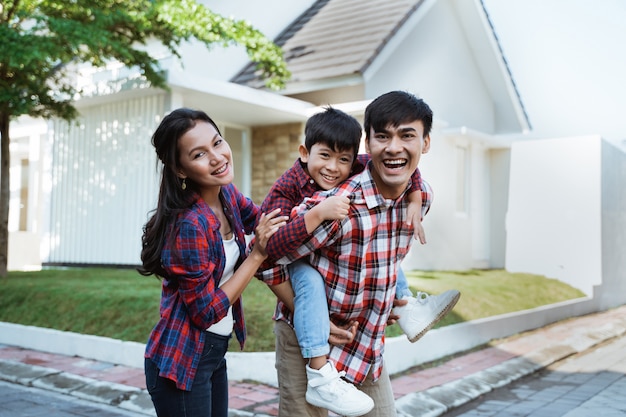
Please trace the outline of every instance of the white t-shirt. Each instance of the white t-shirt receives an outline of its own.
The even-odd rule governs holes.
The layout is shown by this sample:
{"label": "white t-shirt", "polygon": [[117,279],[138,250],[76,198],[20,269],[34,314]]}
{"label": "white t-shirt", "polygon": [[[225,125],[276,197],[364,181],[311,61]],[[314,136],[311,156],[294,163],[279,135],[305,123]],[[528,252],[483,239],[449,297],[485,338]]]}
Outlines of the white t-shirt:
{"label": "white t-shirt", "polygon": [[[219,284],[220,287],[231,278],[234,272],[235,266],[240,254],[238,246],[233,233],[233,238],[227,240],[223,240],[225,255],[225,265],[222,277]],[[212,325],[206,330],[219,335],[228,336],[232,333],[234,321],[232,311],[232,306],[230,306],[227,315],[218,322]]]}

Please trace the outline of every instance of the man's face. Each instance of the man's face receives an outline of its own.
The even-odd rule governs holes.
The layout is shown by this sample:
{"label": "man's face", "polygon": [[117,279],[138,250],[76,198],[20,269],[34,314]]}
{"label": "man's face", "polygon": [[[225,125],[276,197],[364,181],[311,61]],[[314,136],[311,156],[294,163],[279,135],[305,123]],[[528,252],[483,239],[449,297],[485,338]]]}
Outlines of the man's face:
{"label": "man's face", "polygon": [[395,127],[389,125],[381,131],[376,132],[372,127],[369,136],[369,140],[366,140],[366,148],[371,157],[372,169],[372,176],[380,193],[386,198],[393,199],[398,198],[405,190],[411,176],[417,167],[422,153],[428,152],[430,144],[430,136],[423,137],[424,128],[423,124],[420,120],[404,124]]}

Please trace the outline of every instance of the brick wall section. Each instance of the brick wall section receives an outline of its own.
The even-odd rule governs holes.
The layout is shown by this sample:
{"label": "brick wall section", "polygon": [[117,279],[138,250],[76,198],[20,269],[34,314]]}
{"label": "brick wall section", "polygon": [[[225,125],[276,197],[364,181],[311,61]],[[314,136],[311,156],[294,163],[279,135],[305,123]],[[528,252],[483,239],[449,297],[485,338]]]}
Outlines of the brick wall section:
{"label": "brick wall section", "polygon": [[261,204],[273,184],[280,176],[285,171],[292,166],[294,162],[299,156],[298,147],[303,141],[304,123],[293,123],[291,124],[257,127],[252,129],[252,166],[251,197],[255,203]]}

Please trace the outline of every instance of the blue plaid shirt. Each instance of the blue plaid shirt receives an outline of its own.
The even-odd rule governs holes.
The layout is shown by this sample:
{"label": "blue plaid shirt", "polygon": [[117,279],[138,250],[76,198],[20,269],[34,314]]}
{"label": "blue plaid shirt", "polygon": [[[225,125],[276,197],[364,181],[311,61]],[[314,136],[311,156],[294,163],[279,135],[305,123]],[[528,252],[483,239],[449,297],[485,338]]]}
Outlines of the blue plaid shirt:
{"label": "blue plaid shirt", "polygon": [[[219,221],[207,204],[199,195],[194,194],[191,206],[175,217],[170,227],[171,233],[166,238],[161,257],[162,264],[166,274],[163,281],[160,308],[160,319],[151,333],[146,348],[145,357],[151,359],[160,370],[160,376],[171,379],[179,389],[190,391],[206,338],[206,329],[226,316],[230,303],[227,296],[218,286],[224,270],[225,256]],[[253,202],[242,194],[231,184],[222,188],[220,195],[226,216],[230,220],[241,255],[237,265],[242,262],[246,247],[245,234],[253,233],[259,209]],[[234,330],[242,348],[245,341],[245,327],[241,297],[233,304]]]}

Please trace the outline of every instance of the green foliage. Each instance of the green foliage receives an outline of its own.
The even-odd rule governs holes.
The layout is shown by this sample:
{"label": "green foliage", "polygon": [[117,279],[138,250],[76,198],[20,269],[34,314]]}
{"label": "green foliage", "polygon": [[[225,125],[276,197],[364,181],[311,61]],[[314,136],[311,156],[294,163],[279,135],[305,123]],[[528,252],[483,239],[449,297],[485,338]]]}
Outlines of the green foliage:
{"label": "green foliage", "polygon": [[112,61],[118,61],[129,67],[137,68],[154,87],[165,87],[165,82],[156,58],[149,55],[145,47],[149,41],[158,40],[176,57],[181,43],[195,39],[208,46],[238,44],[245,47],[251,60],[256,63],[268,86],[275,89],[281,88],[290,74],[283,59],[282,50],[247,22],[223,17],[212,12],[194,0],[136,0],[132,1],[112,0],[69,1],[65,0],[6,0],[0,6],[0,112],[13,117],[26,114],[36,117],[60,117],[71,121],[77,114],[72,102],[77,92],[72,81],[75,64],[88,63],[96,67],[101,67]]}
{"label": "green foliage", "polygon": [[[0,321],[43,327],[145,343],[149,334],[159,317],[160,281],[152,277],[143,277],[133,270],[100,269],[94,268],[50,269],[39,272],[10,272],[7,279],[0,281]],[[429,272],[409,271],[407,275],[412,289],[436,294],[455,287],[463,294],[454,309],[436,327],[542,306],[584,296],[582,292],[556,280],[529,274],[513,274],[500,270],[462,272],[446,271]],[[275,308],[275,297],[265,284],[254,278],[244,293],[244,307],[248,333],[245,351],[274,351],[274,341],[272,316]],[[397,325],[387,328],[387,336],[397,336],[401,333]],[[238,343],[231,343],[231,350],[238,351]]]}
{"label": "green foliage", "polygon": [[6,277],[7,269],[10,184],[9,125],[11,120],[23,115],[47,118],[57,117],[70,121],[78,115],[73,103],[78,94],[75,83],[76,71],[79,64],[90,64],[95,67],[102,67],[111,62],[119,62],[130,68],[136,68],[154,88],[167,88],[165,78],[157,59],[147,52],[147,42],[159,41],[175,56],[179,57],[178,50],[183,42],[196,39],[209,48],[215,44],[224,45],[238,44],[244,47],[269,88],[280,89],[290,76],[281,49],[248,23],[219,16],[193,0],[3,0],[0,4],[0,252],[0,277]]}

